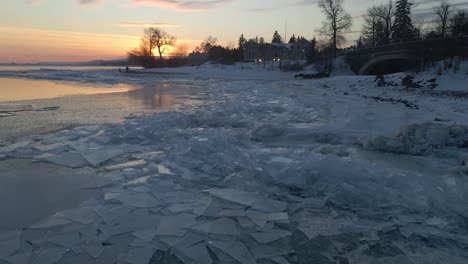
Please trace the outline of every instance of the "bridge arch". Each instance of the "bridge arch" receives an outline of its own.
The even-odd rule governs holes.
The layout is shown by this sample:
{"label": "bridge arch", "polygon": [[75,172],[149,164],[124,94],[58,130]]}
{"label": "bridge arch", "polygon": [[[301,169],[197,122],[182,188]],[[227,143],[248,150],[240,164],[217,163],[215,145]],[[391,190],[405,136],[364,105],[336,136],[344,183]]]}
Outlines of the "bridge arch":
{"label": "bridge arch", "polygon": [[368,61],[362,66],[360,68],[358,72],[359,75],[367,75],[371,73],[376,67],[383,64],[384,63],[393,63],[398,62],[402,64],[405,64],[408,68],[414,64],[414,57],[409,55],[406,53],[393,53],[395,54],[379,55],[381,56],[378,55],[374,58]]}

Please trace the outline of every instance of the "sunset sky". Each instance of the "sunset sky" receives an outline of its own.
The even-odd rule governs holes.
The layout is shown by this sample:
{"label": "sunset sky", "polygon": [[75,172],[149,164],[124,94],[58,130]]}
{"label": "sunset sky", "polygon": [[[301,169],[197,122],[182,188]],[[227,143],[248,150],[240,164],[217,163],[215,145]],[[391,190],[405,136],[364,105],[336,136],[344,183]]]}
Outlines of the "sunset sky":
{"label": "sunset sky", "polygon": [[[85,61],[97,59],[117,59],[125,57],[125,52],[138,45],[140,36],[145,26],[151,25],[161,27],[178,38],[178,44],[184,45],[190,51],[206,37],[210,35],[216,37],[222,45],[235,44],[242,33],[247,37],[263,36],[267,41],[271,40],[274,30],[278,30],[284,36],[286,20],[288,27],[288,37],[294,33],[309,38],[318,37],[316,30],[320,28],[323,16],[317,6],[316,0],[197,0],[193,1],[183,0],[9,0],[2,2],[0,12],[0,62],[8,62]],[[354,18],[353,32],[361,29],[361,17],[367,8],[373,5],[387,2],[389,0],[345,0],[345,8]],[[440,0],[419,0],[416,11],[420,13],[428,13],[433,5],[437,5]],[[460,7],[466,7],[466,0],[453,0],[452,3]],[[357,33],[349,33],[348,37],[349,41],[357,40]]]}

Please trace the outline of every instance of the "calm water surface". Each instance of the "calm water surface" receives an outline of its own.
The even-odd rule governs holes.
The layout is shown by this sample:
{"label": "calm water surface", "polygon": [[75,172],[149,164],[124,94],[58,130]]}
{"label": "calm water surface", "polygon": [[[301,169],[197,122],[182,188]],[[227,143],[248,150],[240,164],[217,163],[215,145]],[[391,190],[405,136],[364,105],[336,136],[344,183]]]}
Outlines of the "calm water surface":
{"label": "calm water surface", "polygon": [[85,95],[96,94],[115,93],[128,92],[137,89],[137,87],[131,85],[121,84],[108,87],[73,85],[65,82],[61,83],[53,82],[45,80],[32,80],[26,79],[4,78],[0,78],[0,102],[11,101],[29,100],[53,98],[70,95]]}

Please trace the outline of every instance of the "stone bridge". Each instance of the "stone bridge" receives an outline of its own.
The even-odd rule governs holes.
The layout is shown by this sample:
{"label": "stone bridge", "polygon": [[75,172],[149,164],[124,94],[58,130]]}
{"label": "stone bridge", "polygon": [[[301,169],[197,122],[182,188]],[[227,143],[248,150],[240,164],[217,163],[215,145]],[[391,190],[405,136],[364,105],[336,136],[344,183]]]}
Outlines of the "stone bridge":
{"label": "stone bridge", "polygon": [[468,57],[468,36],[463,37],[449,38],[441,39],[425,40],[384,45],[371,48],[355,49],[346,53],[348,62],[354,72],[360,75],[379,74],[386,74],[410,69],[422,64],[438,60],[449,57],[460,56]]}

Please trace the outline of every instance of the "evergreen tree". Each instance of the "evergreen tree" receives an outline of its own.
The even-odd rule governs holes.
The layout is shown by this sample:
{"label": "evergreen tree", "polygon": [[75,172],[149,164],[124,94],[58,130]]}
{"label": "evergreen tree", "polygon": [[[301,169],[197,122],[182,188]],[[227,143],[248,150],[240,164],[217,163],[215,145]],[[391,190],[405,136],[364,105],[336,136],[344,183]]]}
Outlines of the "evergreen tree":
{"label": "evergreen tree", "polygon": [[272,43],[283,43],[282,37],[279,35],[278,31],[275,31],[273,36]]}
{"label": "evergreen tree", "polygon": [[292,44],[297,42],[297,40],[294,34],[293,34],[289,41],[289,44]]}
{"label": "evergreen tree", "polygon": [[317,53],[316,45],[317,43],[315,36],[314,39],[310,41],[306,56],[307,62],[308,64],[312,64],[314,61],[315,57]]}
{"label": "evergreen tree", "polygon": [[262,44],[266,43],[265,42],[264,38],[262,37],[259,38],[259,43]]}
{"label": "evergreen tree", "polygon": [[393,28],[392,41],[397,43],[400,42],[404,42],[409,41],[416,40],[418,36],[417,30],[413,24],[411,17],[411,9],[413,4],[405,0],[398,0],[396,3],[395,19]]}
{"label": "evergreen tree", "polygon": [[356,46],[358,49],[363,48],[364,48],[364,46],[363,42],[362,37],[359,37],[358,41],[357,42]]}
{"label": "evergreen tree", "polygon": [[243,46],[246,42],[246,40],[243,34],[242,33],[239,39],[238,44],[239,48],[242,48]]}

